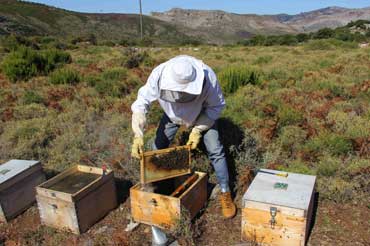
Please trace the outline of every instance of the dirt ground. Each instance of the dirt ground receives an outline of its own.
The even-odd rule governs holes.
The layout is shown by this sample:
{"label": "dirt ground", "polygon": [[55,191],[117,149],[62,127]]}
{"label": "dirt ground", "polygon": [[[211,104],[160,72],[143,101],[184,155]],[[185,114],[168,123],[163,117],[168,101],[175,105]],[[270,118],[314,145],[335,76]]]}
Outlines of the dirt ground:
{"label": "dirt ground", "polygon": [[[133,232],[125,232],[125,228],[129,222],[129,198],[118,206],[118,208],[111,212],[103,219],[92,227],[89,231],[79,236],[66,232],[59,232],[40,224],[39,214],[36,205],[35,205],[7,224],[4,223],[0,224],[0,233],[1,245],[13,246],[18,245],[80,245],[84,246],[97,245],[151,245],[151,231],[149,226],[145,225],[139,225]],[[325,201],[319,203],[316,213],[313,229],[308,242],[308,246],[325,245],[361,245],[365,246],[370,245],[370,206],[363,204],[351,203],[341,204]],[[189,235],[194,238],[194,245],[224,246],[229,246],[241,244],[240,238],[241,230],[241,212],[239,207],[237,216],[231,220],[223,220],[220,214],[220,208],[217,200],[210,200],[206,208],[203,212],[193,223],[193,228],[191,233],[183,234],[184,238],[179,239],[180,245],[187,245]]]}

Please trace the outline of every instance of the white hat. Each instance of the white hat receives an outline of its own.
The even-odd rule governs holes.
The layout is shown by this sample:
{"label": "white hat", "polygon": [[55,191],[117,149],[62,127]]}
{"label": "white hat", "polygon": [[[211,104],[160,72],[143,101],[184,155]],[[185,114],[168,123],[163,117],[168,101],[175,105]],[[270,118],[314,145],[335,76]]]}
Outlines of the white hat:
{"label": "white hat", "polygon": [[166,64],[162,74],[160,89],[173,91],[184,92],[195,95],[200,95],[202,91],[204,78],[204,74],[203,65],[202,61],[196,59],[190,56],[181,55],[171,59]]}

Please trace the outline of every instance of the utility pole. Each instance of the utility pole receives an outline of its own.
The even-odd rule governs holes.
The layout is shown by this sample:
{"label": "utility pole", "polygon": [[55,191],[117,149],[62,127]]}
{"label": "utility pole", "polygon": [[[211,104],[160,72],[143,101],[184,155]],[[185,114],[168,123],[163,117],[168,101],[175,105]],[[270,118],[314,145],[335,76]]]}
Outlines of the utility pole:
{"label": "utility pole", "polygon": [[140,12],[140,31],[141,41],[143,38],[143,22],[142,7],[142,2],[143,1],[139,0]]}

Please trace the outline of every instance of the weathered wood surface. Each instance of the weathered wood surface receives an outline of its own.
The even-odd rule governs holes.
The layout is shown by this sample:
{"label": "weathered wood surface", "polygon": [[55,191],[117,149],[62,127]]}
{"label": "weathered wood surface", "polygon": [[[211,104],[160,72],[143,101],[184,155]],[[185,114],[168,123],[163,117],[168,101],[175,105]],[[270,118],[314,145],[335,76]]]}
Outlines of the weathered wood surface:
{"label": "weathered wood surface", "polygon": [[[117,206],[117,198],[113,172],[107,169],[103,176],[103,169],[79,165],[69,169],[37,187],[37,200],[43,225],[44,224],[59,229],[64,229],[69,230],[76,234],[82,233],[89,229],[90,227]],[[91,173],[98,178],[89,179],[85,186],[81,187],[78,183],[79,191],[73,190],[73,193],[52,190],[51,188],[69,177],[73,177],[75,172]],[[73,185],[74,182],[70,182],[66,181],[67,184]]]}
{"label": "weathered wood surface", "polygon": [[41,163],[38,161],[16,160],[12,160],[4,164],[0,165],[0,221],[6,222],[20,214],[35,202],[35,187],[44,181],[45,177],[43,173]]}
{"label": "weathered wood surface", "polygon": [[[166,148],[168,149],[156,150],[143,153],[141,160],[141,183],[144,184],[172,178],[188,174],[192,171],[190,169],[191,157],[190,146],[178,146],[180,147]],[[184,161],[187,163],[170,163],[174,165],[171,169],[167,169],[161,168],[157,166],[153,163],[151,158],[155,156],[163,156],[173,151],[186,151],[188,154],[188,158]],[[176,168],[176,164],[181,164],[187,167],[185,168]]]}
{"label": "weathered wood surface", "polygon": [[192,218],[198,213],[205,204],[206,200],[207,188],[206,184],[207,180],[207,175],[204,173],[196,172],[199,176],[197,181],[190,186],[179,198],[153,193],[140,190],[142,184],[138,184],[130,189],[131,211],[132,217],[135,221],[159,227],[165,229],[174,230],[181,217],[181,209],[182,207],[189,211]]}
{"label": "weathered wood surface", "polygon": [[[314,203],[314,190],[316,177],[312,176],[289,173],[288,178],[281,177],[269,174],[259,173],[254,180],[243,198],[242,221],[242,239],[254,241],[267,245],[280,246],[304,246],[308,236],[311,222]],[[277,208],[277,214],[275,218],[276,223],[272,228],[270,221],[272,217],[270,213],[271,206]],[[284,190],[273,188],[276,182],[288,183],[288,188]],[[269,172],[279,172],[272,170],[265,170]]]}
{"label": "weathered wood surface", "polygon": [[35,187],[44,181],[45,181],[45,176],[41,169],[38,169],[37,171],[25,177],[21,180],[10,187],[0,192],[0,204],[1,210],[0,217],[0,221],[8,221],[21,213],[29,207],[35,202],[36,198],[36,192]]}

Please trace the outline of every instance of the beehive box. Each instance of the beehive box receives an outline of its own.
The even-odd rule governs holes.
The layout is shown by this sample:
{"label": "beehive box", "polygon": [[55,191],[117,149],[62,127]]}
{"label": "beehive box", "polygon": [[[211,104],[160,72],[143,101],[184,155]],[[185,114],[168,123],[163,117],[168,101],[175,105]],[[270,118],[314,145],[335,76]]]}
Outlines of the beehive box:
{"label": "beehive box", "polygon": [[43,173],[41,163],[38,161],[16,160],[12,160],[1,165],[0,166],[0,221],[6,222],[15,217],[29,207],[35,202],[35,193],[36,195],[35,187],[44,181],[45,177]]}
{"label": "beehive box", "polygon": [[116,189],[112,170],[104,170],[100,168],[78,165],[65,171],[37,187],[37,194],[36,196],[41,219],[43,224],[54,228],[68,230],[76,234],[82,233],[86,231],[109,212],[117,206]]}
{"label": "beehive box", "polygon": [[[187,145],[182,147],[170,148],[164,150],[145,152],[141,162],[141,182],[130,189],[131,211],[133,219],[138,222],[159,227],[159,228],[171,230],[175,229],[184,214],[182,211],[186,211],[191,219],[204,207],[207,197],[207,174],[200,172],[195,172],[198,176],[195,182],[191,185],[178,197],[171,196],[171,193],[191,175],[190,166],[191,157],[190,154],[190,149]],[[160,160],[164,160],[169,161],[168,165],[162,165]],[[173,155],[176,151],[179,155]],[[148,187],[147,183],[151,189],[144,189]]]}
{"label": "beehive box", "polygon": [[[316,177],[314,176],[290,173],[285,177],[259,172],[243,197],[242,220],[242,239],[246,240],[257,241],[262,245],[285,246],[303,246],[306,242],[310,227],[314,202],[314,189]],[[262,171],[274,173],[284,173],[278,171],[262,169]]]}

